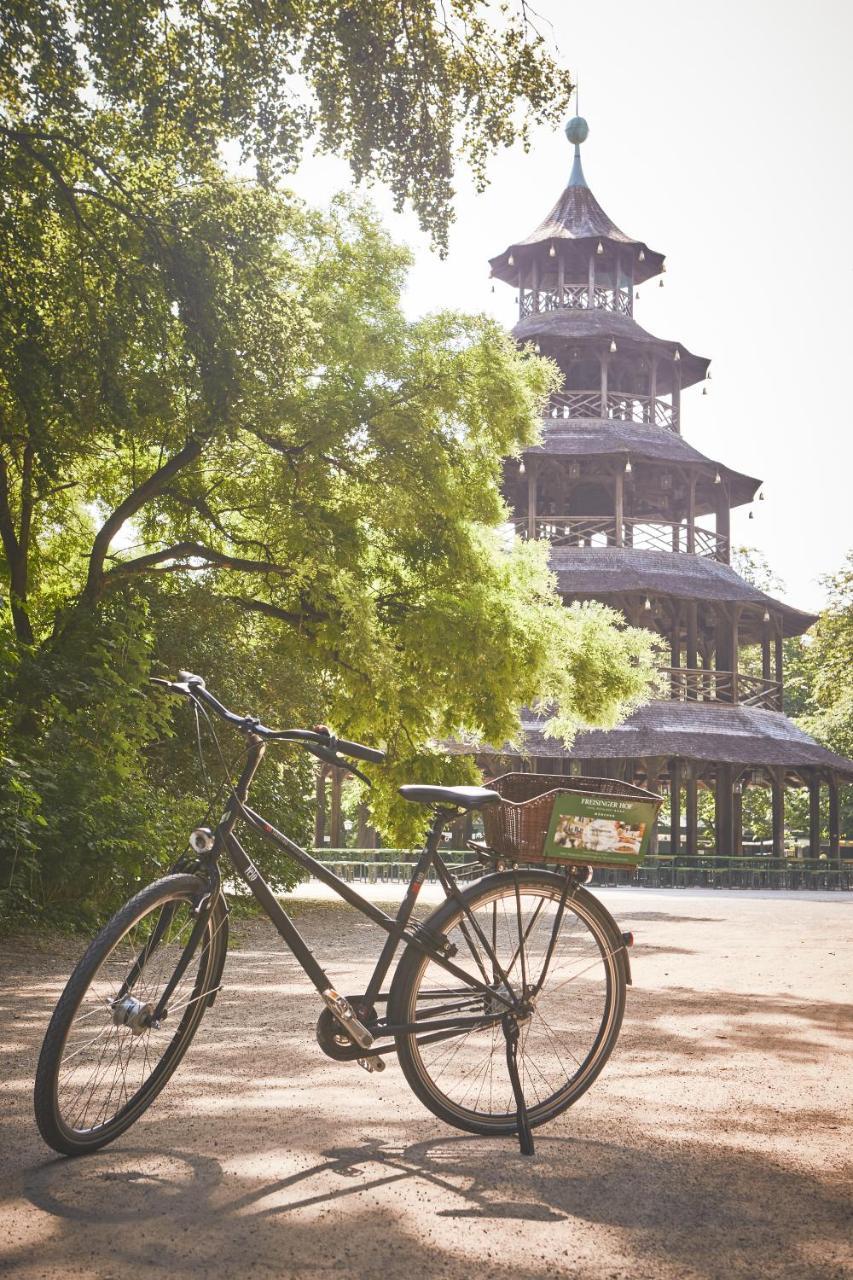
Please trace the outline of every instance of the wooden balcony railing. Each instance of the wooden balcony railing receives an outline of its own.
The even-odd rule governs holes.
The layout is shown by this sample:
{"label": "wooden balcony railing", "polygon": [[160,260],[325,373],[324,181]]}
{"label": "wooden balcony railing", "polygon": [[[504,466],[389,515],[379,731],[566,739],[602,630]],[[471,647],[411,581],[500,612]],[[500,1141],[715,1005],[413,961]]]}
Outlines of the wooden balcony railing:
{"label": "wooden balcony railing", "polygon": [[[535,538],[548,540],[555,546],[583,547],[587,548],[617,546],[640,550],[659,550],[677,553],[688,553],[727,562],[728,541],[724,536],[697,526],[691,531],[685,522],[624,517],[620,525],[613,516],[567,516],[547,515],[536,517],[533,522]],[[516,532],[526,540],[530,535],[530,520],[524,516],[513,521]]]}
{"label": "wooden balcony railing", "polygon": [[551,399],[545,413],[546,418],[558,419],[593,418],[652,424],[678,430],[678,415],[672,404],[662,398],[639,394],[616,392],[609,392],[604,396],[600,390],[570,390],[556,393]]}
{"label": "wooden balcony railing", "polygon": [[633,312],[633,291],[629,288],[614,288],[594,287],[591,302],[588,283],[579,284],[564,284],[562,290],[556,289],[523,290],[520,296],[520,314],[522,318],[536,313],[569,308],[580,309],[598,309],[631,316]]}
{"label": "wooden balcony railing", "polygon": [[665,677],[668,691],[663,693],[663,698],[681,701],[716,702],[774,710],[782,710],[782,687],[779,682],[737,672],[680,667],[676,668],[659,668]]}

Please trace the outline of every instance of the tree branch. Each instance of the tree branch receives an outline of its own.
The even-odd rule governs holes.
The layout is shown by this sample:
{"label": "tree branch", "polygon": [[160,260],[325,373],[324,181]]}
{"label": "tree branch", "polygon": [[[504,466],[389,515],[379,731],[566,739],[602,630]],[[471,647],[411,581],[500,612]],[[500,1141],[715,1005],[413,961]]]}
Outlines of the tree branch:
{"label": "tree branch", "polygon": [[105,581],[142,574],[166,561],[198,559],[204,562],[201,566],[181,566],[188,569],[210,567],[222,568],[240,572],[270,574],[289,576],[293,573],[288,567],[269,561],[254,560],[231,556],[196,542],[180,542],[168,547],[128,561],[119,562],[105,574]]}
{"label": "tree branch", "polygon": [[104,564],[112,541],[126,522],[147,503],[159,495],[173,477],[199,457],[206,442],[203,437],[193,436],[182,449],[132,491],[115,509],[103,524],[95,537],[90,555],[88,576],[82,597],[91,601],[99,594],[104,582]]}

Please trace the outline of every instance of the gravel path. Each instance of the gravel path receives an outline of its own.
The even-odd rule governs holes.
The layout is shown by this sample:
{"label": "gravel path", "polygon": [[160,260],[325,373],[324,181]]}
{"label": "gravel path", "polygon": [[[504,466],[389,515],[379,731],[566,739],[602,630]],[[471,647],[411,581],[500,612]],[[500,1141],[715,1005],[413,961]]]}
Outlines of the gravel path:
{"label": "gravel path", "polygon": [[[170,1087],[142,1121],[105,1153],[75,1161],[53,1158],[40,1141],[31,1118],[31,1083],[45,1021],[80,947],[74,941],[6,939],[0,948],[0,1270],[21,1280],[60,1276],[186,1280],[244,1276],[510,1280],[561,1275],[600,1280],[643,1277],[689,1280],[780,1277],[814,1280],[853,1276],[850,1101],[853,1075],[850,965],[853,895],[760,895],[723,892],[612,890],[600,893],[624,928],[634,930],[633,980],[622,1038],[603,1076],[573,1110],[538,1133],[535,1158],[522,1159],[514,1143],[465,1137],[441,1125],[409,1094],[394,1061],[381,1076],[323,1058],[312,1037],[318,1002],[268,926],[244,923],[227,965],[224,990]],[[301,926],[343,990],[362,983],[379,944],[373,926],[303,890],[297,903]]]}

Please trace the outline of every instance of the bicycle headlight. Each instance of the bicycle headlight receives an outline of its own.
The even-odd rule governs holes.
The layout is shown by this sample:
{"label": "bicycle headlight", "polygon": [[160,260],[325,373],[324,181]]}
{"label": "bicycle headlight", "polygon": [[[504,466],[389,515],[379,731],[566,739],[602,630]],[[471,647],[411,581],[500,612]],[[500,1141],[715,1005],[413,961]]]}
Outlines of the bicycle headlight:
{"label": "bicycle headlight", "polygon": [[193,830],[190,835],[189,840],[190,845],[195,852],[200,854],[208,852],[212,850],[214,842],[213,834],[209,828],[200,827]]}

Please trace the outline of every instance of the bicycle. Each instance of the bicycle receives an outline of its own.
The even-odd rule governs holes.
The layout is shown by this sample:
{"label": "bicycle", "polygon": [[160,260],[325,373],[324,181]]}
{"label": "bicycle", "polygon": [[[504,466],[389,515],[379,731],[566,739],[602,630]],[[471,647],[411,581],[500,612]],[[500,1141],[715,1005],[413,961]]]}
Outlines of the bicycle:
{"label": "bicycle", "polygon": [[[72,973],[49,1022],[37,1069],[34,1100],[37,1124],[45,1141],[60,1154],[76,1155],[100,1149],[127,1130],[156,1098],[179,1064],[221,988],[228,940],[228,915],[218,861],[224,852],[324,1001],[315,1032],[320,1047],[331,1059],[355,1061],[369,1072],[385,1069],[385,1058],[395,1052],[408,1085],[432,1113],[458,1129],[482,1135],[517,1135],[523,1152],[533,1151],[532,1129],[561,1114],[589,1088],[609,1058],[620,1030],[630,972],[626,948],[630,943],[606,909],[582,886],[582,870],[570,867],[557,871],[504,865],[489,849],[475,844],[484,874],[463,889],[438,852],[442,830],[457,815],[502,802],[498,793],[482,787],[402,786],[404,797],[434,810],[429,832],[396,915],[392,918],[254,811],[248,804],[249,790],[269,742],[296,743],[324,762],[368,780],[353,761],[381,764],[384,752],[332,735],[327,728],[276,730],[230,711],[207,690],[203,678],[181,671],[178,681],[155,680],[169,692],[188,698],[213,727],[211,712],[242,733],[248,742],[245,763],[216,828],[197,827],[173,871],[140,890],[98,933]],[[270,841],[387,934],[364,992],[341,996],[234,833],[240,822]],[[446,898],[422,923],[412,922],[418,895],[431,867]],[[386,990],[384,985],[401,945],[402,951]]]}

